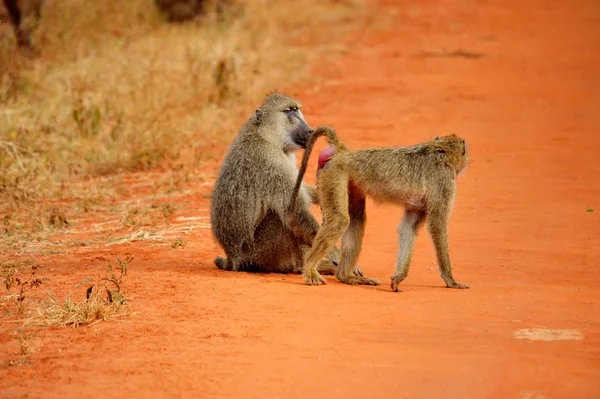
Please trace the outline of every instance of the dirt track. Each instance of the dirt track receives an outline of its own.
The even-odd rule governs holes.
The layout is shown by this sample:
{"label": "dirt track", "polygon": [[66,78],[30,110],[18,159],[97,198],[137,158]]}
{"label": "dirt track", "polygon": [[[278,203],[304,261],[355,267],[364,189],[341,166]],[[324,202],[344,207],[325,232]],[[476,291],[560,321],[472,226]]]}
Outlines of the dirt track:
{"label": "dirt track", "polygon": [[[600,398],[600,276],[597,271],[600,254],[600,195],[598,151],[600,147],[600,4],[596,1],[513,1],[427,2],[399,1],[379,6],[382,14],[395,8],[398,22],[392,32],[366,34],[338,64],[339,73],[327,76],[321,86],[294,93],[306,104],[305,113],[310,124],[332,124],[352,148],[406,145],[454,132],[468,140],[473,161],[459,181],[459,193],[450,226],[450,247],[456,281],[471,284],[471,290],[448,290],[438,274],[429,237],[421,233],[403,293],[392,293],[389,286],[397,249],[395,230],[403,211],[399,208],[368,203],[367,233],[359,264],[367,276],[384,281],[381,287],[350,287],[329,278],[327,287],[306,287],[299,276],[237,274],[217,271],[211,261],[219,252],[206,228],[191,238],[194,244],[179,251],[133,247],[85,249],[49,262],[69,288],[81,278],[72,274],[114,255],[137,254],[127,287],[137,314],[117,323],[102,323],[79,330],[55,330],[42,334],[31,366],[0,369],[0,397],[86,397],[309,398]],[[551,341],[520,339],[519,330],[537,328],[572,330],[565,340]],[[207,215],[208,200],[199,196],[192,215]],[[314,161],[308,179],[314,182]]]}

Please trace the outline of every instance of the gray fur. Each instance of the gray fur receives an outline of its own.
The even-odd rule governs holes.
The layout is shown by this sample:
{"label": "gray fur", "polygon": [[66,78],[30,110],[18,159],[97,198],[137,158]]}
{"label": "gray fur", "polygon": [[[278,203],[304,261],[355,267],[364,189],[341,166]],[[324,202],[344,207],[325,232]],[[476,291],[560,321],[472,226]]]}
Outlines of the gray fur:
{"label": "gray fur", "polygon": [[[303,264],[303,256],[310,246],[319,228],[319,224],[307,208],[314,199],[313,187],[308,191],[306,185],[301,187],[294,223],[287,223],[287,208],[298,174],[294,152],[305,147],[312,130],[305,121],[301,111],[301,104],[294,99],[274,92],[267,97],[264,103],[244,125],[231,145],[220,169],[213,191],[211,205],[211,219],[213,235],[227,254],[227,259],[217,258],[214,263],[221,269],[237,271],[278,272],[286,273],[301,271]],[[335,263],[329,258],[323,265],[322,270],[331,273],[335,270]]]}

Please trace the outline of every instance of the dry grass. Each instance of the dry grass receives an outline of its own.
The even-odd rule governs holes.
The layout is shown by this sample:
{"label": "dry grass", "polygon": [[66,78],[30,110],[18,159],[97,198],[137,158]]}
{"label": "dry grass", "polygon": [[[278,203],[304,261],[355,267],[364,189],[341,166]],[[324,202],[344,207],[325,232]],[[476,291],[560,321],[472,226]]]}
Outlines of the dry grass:
{"label": "dry grass", "polygon": [[170,204],[163,204],[153,203],[148,206],[134,206],[128,209],[125,215],[121,221],[122,225],[131,229],[146,226],[155,226],[159,224],[168,224],[170,217],[175,210],[174,206]]}
{"label": "dry grass", "polygon": [[[16,48],[12,28],[0,17],[0,254],[11,260],[25,253],[48,254],[65,252],[64,239],[48,240],[51,234],[73,232],[81,228],[77,221],[101,213],[113,216],[101,220],[116,229],[130,229],[125,236],[85,237],[85,241],[70,240],[70,246],[102,242],[107,246],[143,240],[160,240],[175,251],[187,245],[181,237],[195,229],[210,229],[204,216],[174,218],[168,197],[193,183],[207,197],[214,166],[249,112],[272,89],[286,90],[305,80],[313,62],[345,50],[335,39],[343,37],[356,21],[364,20],[365,8],[350,1],[305,0],[301,4],[264,0],[238,1],[245,4],[242,11],[220,17],[211,14],[193,23],[170,25],[163,21],[151,0],[118,1],[47,0],[40,26],[33,39],[40,52],[35,58],[23,55]],[[9,365],[27,364],[33,336],[44,326],[81,326],[129,314],[120,288],[128,261],[119,261],[116,272],[110,264],[105,274],[84,281],[86,297],[79,300],[58,298],[51,290],[40,299],[32,289],[38,288],[32,263],[12,261],[1,264],[2,282],[11,284],[0,296],[0,316],[18,324],[14,333],[22,358],[5,363]],[[157,232],[144,232],[142,227],[166,224],[167,228]]]}
{"label": "dry grass", "polygon": [[[130,191],[128,187],[107,183],[102,187],[94,186],[98,178],[151,169],[174,170],[169,179],[156,182],[156,193],[175,191],[209,165],[216,163],[249,110],[273,89],[285,90],[305,78],[312,60],[344,49],[335,42],[335,35],[343,36],[350,25],[345,22],[357,20],[365,9],[350,2],[305,0],[302,4],[261,0],[246,1],[240,11],[220,17],[210,14],[193,23],[170,25],[162,19],[151,0],[118,1],[48,0],[34,40],[41,53],[35,57],[23,56],[16,48],[12,31],[6,23],[0,28],[0,232],[0,250],[20,249],[46,239],[54,231],[71,227],[70,220],[79,213],[106,208],[106,202]],[[317,28],[323,25],[335,25],[321,38]]]}
{"label": "dry grass", "polygon": [[320,24],[340,21],[358,8],[309,0],[301,7],[287,2],[250,1],[241,13],[220,18],[212,14],[193,24],[169,25],[162,21],[150,0],[87,2],[79,0],[47,1],[37,39],[42,54],[34,60],[22,56],[15,50],[12,35],[6,34],[0,37],[0,103],[5,105],[0,111],[0,198],[4,204],[15,205],[42,197],[61,196],[61,183],[73,178],[148,169],[183,162],[194,164],[220,156],[219,151],[237,129],[241,112],[264,96],[267,91],[298,82],[306,68],[306,55],[301,36]]}
{"label": "dry grass", "polygon": [[114,270],[113,265],[109,263],[104,274],[96,277],[87,277],[77,287],[87,286],[85,299],[78,301],[73,301],[68,293],[64,302],[60,301],[52,291],[47,292],[47,298],[39,301],[31,309],[24,322],[24,327],[70,326],[75,328],[91,324],[97,321],[105,321],[126,315],[128,311],[127,302],[122,291],[123,278],[127,273],[127,269],[134,257],[129,257],[125,260],[117,259],[118,270]]}
{"label": "dry grass", "polygon": [[0,278],[5,291],[0,294],[0,322],[5,323],[17,323],[12,334],[15,338],[18,349],[18,357],[10,359],[0,364],[7,366],[16,366],[29,363],[29,357],[35,349],[34,339],[40,331],[46,327],[79,327],[93,324],[100,321],[106,321],[131,314],[122,289],[123,281],[133,257],[128,257],[124,260],[117,258],[116,268],[110,262],[103,275],[85,278],[79,285],[85,297],[79,301],[72,300],[69,293],[63,302],[50,289],[42,298],[34,293],[46,280],[39,278],[36,274],[40,266],[31,260],[6,262],[0,263]]}
{"label": "dry grass", "polygon": [[75,328],[91,324],[96,321],[105,321],[123,316],[127,313],[127,309],[122,303],[110,302],[105,291],[95,289],[87,300],[79,301],[72,300],[68,294],[63,302],[50,290],[47,295],[47,299],[40,301],[38,305],[32,309],[31,313],[25,321],[25,326],[56,326],[60,327],[71,326]]}
{"label": "dry grass", "polygon": [[12,313],[23,314],[27,306],[27,301],[30,300],[29,293],[38,288],[43,284],[44,280],[38,277],[37,274],[40,265],[30,259],[23,261],[12,261],[0,263],[0,276],[1,282],[6,291],[0,297],[0,307],[1,311],[0,315],[4,317],[12,315]]}

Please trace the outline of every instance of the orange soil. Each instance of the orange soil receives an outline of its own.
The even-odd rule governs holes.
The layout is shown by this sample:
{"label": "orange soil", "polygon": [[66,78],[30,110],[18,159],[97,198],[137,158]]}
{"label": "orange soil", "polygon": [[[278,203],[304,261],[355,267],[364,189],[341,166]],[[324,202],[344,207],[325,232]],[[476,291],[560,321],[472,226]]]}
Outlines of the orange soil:
{"label": "orange soil", "polygon": [[[299,276],[247,274],[217,271],[211,260],[220,252],[207,229],[193,230],[183,251],[139,243],[110,246],[94,245],[42,260],[58,289],[68,289],[116,256],[137,255],[125,281],[135,314],[122,320],[79,329],[51,329],[38,335],[31,365],[0,368],[0,396],[54,398],[108,397],[295,398],[369,397],[384,398],[596,398],[600,397],[600,278],[598,273],[600,193],[598,152],[600,145],[600,3],[594,0],[554,1],[451,1],[390,1],[374,5],[381,14],[397,11],[395,29],[384,33],[366,32],[343,59],[337,61],[338,73],[325,76],[322,86],[295,93],[304,103],[309,123],[333,125],[352,148],[406,145],[454,132],[468,139],[473,161],[459,181],[459,193],[450,226],[450,245],[456,281],[472,285],[470,290],[447,290],[437,272],[431,242],[425,233],[418,238],[411,272],[399,294],[389,288],[397,248],[395,228],[401,218],[402,208],[369,204],[367,231],[359,264],[366,275],[383,281],[380,287],[346,286],[327,276],[328,286],[306,287]],[[515,338],[515,331],[530,328],[569,329],[582,333],[584,339],[547,342]],[[207,216],[208,200],[197,195],[186,210],[188,216]],[[316,153],[308,181],[314,182]]]}

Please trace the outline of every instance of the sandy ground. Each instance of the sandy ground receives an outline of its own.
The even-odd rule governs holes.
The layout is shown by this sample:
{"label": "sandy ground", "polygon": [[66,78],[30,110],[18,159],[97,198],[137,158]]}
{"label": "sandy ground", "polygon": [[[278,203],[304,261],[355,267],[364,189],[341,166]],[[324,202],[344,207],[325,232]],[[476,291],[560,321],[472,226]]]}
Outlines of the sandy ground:
{"label": "sandy ground", "polygon": [[[396,26],[386,33],[365,31],[347,55],[328,68],[320,86],[300,88],[294,94],[306,104],[304,110],[310,124],[332,124],[351,148],[408,145],[453,132],[468,140],[473,161],[460,179],[458,197],[450,225],[450,249],[456,281],[472,285],[470,290],[447,290],[438,273],[429,236],[419,235],[409,277],[402,283],[404,293],[391,292],[388,282],[393,272],[397,246],[396,228],[403,209],[367,202],[367,231],[359,264],[366,275],[385,282],[379,287],[346,286],[329,276],[327,286],[306,287],[299,276],[235,273],[216,270],[211,260],[221,252],[202,222],[186,235],[187,245],[179,250],[142,243],[86,246],[42,260],[58,289],[72,289],[79,280],[117,256],[136,255],[125,285],[135,314],[122,320],[79,329],[51,329],[38,334],[30,365],[0,368],[0,397],[61,398],[114,397],[134,398],[536,398],[600,398],[600,275],[596,272],[600,251],[600,193],[598,153],[600,149],[600,3],[590,0],[570,2],[554,0],[445,1],[391,1],[374,4],[382,15],[395,12]],[[209,204],[205,196],[191,195],[181,216],[206,218]],[[307,180],[314,183],[316,153]],[[8,348],[6,329],[1,343]]]}

